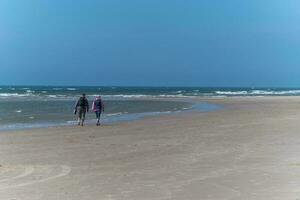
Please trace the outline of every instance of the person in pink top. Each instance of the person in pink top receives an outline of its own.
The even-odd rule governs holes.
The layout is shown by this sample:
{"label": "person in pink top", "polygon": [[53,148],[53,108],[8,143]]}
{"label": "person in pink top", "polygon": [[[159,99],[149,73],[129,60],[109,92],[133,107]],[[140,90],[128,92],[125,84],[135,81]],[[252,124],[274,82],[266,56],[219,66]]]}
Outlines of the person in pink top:
{"label": "person in pink top", "polygon": [[93,102],[92,106],[92,110],[94,111],[96,115],[97,123],[96,125],[98,126],[100,125],[100,121],[101,113],[104,112],[104,104],[102,98],[101,100],[101,96],[97,96]]}

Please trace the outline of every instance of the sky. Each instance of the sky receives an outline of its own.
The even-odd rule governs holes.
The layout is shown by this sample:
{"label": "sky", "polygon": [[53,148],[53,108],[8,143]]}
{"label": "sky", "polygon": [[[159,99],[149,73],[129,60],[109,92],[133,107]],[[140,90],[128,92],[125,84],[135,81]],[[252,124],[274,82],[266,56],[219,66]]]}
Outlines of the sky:
{"label": "sky", "polygon": [[271,87],[300,87],[300,14],[299,10],[300,0],[251,0],[247,1],[235,0],[100,0],[0,0],[0,85],[97,85],[105,86],[109,85],[120,86],[196,86]]}

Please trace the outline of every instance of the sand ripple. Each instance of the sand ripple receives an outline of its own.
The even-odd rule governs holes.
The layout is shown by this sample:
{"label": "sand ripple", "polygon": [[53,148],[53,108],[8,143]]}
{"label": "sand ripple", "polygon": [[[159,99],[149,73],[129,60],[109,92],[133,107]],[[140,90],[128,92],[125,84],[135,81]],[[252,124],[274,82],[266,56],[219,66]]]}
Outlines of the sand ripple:
{"label": "sand ripple", "polygon": [[0,167],[0,190],[21,187],[31,185],[39,183],[45,182],[56,179],[66,176],[71,172],[71,168],[69,166],[63,165],[39,165],[35,166],[4,166]]}

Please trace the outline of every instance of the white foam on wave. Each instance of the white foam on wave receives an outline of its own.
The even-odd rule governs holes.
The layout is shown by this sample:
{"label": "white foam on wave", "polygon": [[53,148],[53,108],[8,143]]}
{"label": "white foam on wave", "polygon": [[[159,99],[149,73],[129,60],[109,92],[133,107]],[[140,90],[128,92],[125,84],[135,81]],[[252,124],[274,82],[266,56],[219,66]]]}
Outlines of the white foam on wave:
{"label": "white foam on wave", "polygon": [[[184,97],[189,98],[194,97],[194,95],[189,95],[191,96],[180,94],[176,94],[172,95],[168,94],[154,95],[137,94],[131,95],[119,94],[117,95],[102,95],[102,97],[107,98],[122,98],[129,99],[133,98],[131,99],[138,98],[180,98]],[[93,97],[99,96],[99,94],[95,94],[93,95],[88,95],[91,96],[95,96]]]}
{"label": "white foam on wave", "polygon": [[246,95],[249,93],[246,91],[217,91],[214,93],[221,95]]}
{"label": "white foam on wave", "polygon": [[118,116],[126,113],[119,112],[117,113],[106,114],[106,116]]}
{"label": "white foam on wave", "polygon": [[194,96],[185,95],[181,94],[174,95],[162,94],[163,95],[152,96],[155,97],[170,98],[193,98]]}
{"label": "white foam on wave", "polygon": [[67,90],[72,91],[78,90],[75,88],[67,88]]}
{"label": "white foam on wave", "polygon": [[13,93],[0,93],[0,97],[26,97],[31,95],[32,94],[27,94],[29,93],[25,94]]}
{"label": "white foam on wave", "polygon": [[[119,94],[117,95],[101,95],[102,97],[107,98],[143,98],[152,97],[156,97],[152,95],[144,95],[140,94],[132,95]],[[92,95],[88,95],[91,96],[96,97],[100,95],[98,94],[94,94]]]}
{"label": "white foam on wave", "polygon": [[[58,95],[54,94],[52,95],[46,95],[46,97],[51,98],[64,98],[69,97],[67,95],[57,94]],[[70,97],[71,99],[71,96]]]}
{"label": "white foam on wave", "polygon": [[21,111],[23,110],[17,110],[14,112],[19,113],[23,112]]}
{"label": "white foam on wave", "polygon": [[142,98],[149,97],[153,97],[153,95],[146,95],[142,94],[128,95],[120,94],[122,95],[113,95],[117,97],[132,98]]}
{"label": "white foam on wave", "polygon": [[280,91],[264,90],[254,90],[249,94],[258,95],[295,95],[300,94],[300,90],[284,90]]}
{"label": "white foam on wave", "polygon": [[52,98],[57,98],[57,95],[47,95],[47,97]]}
{"label": "white foam on wave", "polygon": [[273,90],[253,90],[249,91],[218,91],[214,92],[218,95],[222,95],[237,96],[245,96],[247,95],[252,96],[256,96],[273,95],[300,95],[300,90],[277,90],[279,91]]}
{"label": "white foam on wave", "polygon": [[[187,98],[197,96],[200,94],[196,95],[190,95],[176,94],[170,95],[172,94],[164,94],[156,95],[140,94],[117,94],[113,95],[101,95],[102,97],[107,98],[123,98],[127,99],[134,98],[158,98],[156,97],[163,98],[172,98],[185,97]],[[87,96],[89,96],[96,97],[100,95],[98,94],[94,94],[90,95]],[[211,93],[210,95],[212,95]]]}
{"label": "white foam on wave", "polygon": [[188,110],[194,108],[191,106],[189,107],[183,107],[182,110]]}
{"label": "white foam on wave", "polygon": [[0,97],[5,97],[16,96],[20,95],[17,93],[0,93]]}
{"label": "white foam on wave", "polygon": [[69,121],[67,121],[67,124],[74,124],[78,122],[74,120],[73,120]]}
{"label": "white foam on wave", "polygon": [[181,90],[179,90],[172,93],[179,94],[183,93],[183,91]]}

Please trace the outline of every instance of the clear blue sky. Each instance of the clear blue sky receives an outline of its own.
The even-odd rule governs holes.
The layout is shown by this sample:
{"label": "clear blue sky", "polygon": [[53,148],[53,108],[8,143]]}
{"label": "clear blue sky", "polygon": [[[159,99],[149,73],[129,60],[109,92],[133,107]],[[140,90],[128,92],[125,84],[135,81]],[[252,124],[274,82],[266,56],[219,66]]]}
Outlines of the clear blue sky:
{"label": "clear blue sky", "polygon": [[53,85],[101,85],[174,86],[300,86],[300,0],[294,0],[129,0],[0,0],[0,84]]}

